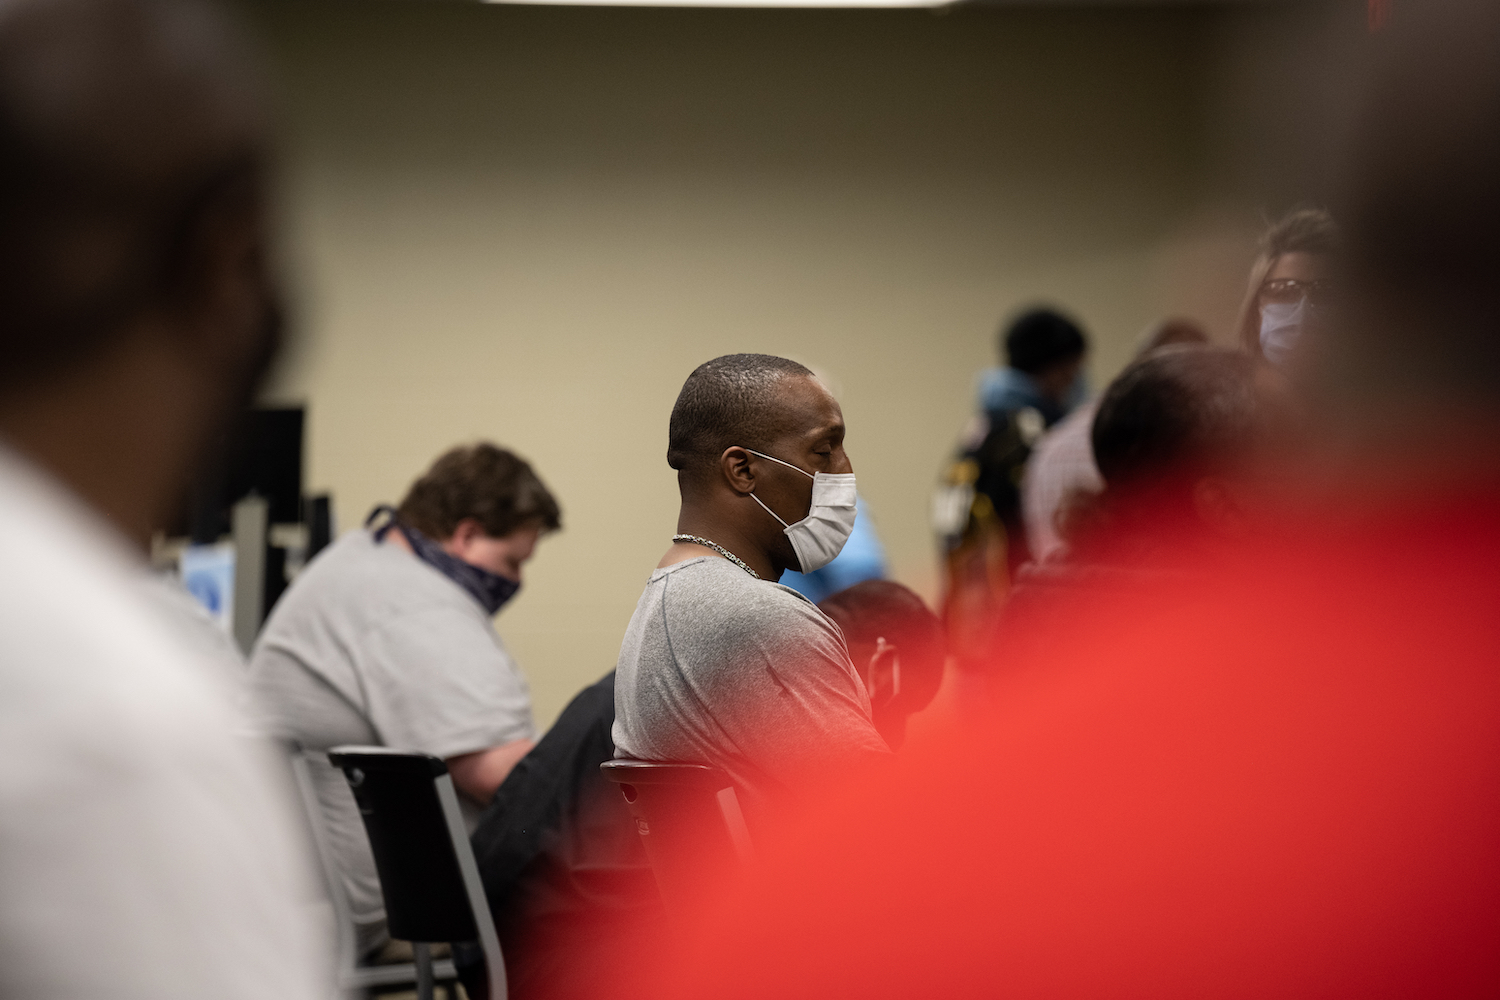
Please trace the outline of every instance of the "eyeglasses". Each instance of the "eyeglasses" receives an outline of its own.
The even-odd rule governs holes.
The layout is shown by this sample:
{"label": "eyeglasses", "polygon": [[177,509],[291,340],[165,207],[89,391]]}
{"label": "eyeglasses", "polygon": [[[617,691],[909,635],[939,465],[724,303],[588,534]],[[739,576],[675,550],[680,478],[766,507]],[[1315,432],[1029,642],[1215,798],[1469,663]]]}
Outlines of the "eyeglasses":
{"label": "eyeglasses", "polygon": [[1324,280],[1308,280],[1289,278],[1279,278],[1264,282],[1259,291],[1259,297],[1264,302],[1293,304],[1304,299],[1316,306],[1327,299],[1332,289],[1331,283]]}

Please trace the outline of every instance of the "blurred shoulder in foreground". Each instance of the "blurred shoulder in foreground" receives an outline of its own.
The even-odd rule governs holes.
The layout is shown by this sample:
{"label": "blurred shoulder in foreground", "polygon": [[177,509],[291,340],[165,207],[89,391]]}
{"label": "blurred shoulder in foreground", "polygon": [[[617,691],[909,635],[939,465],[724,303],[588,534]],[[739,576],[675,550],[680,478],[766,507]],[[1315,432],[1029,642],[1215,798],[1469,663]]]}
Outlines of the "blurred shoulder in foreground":
{"label": "blurred shoulder in foreground", "polygon": [[254,65],[221,10],[182,0],[17,0],[0,10],[0,422],[0,776],[0,995],[35,998],[126,997],[312,998],[332,982],[316,973],[318,936],[305,918],[312,889],[286,788],[278,784],[270,748],[251,741],[222,669],[182,640],[142,591],[146,541],[175,518],[196,465],[252,393],[277,344],[279,313],[267,265],[261,201],[265,125]]}

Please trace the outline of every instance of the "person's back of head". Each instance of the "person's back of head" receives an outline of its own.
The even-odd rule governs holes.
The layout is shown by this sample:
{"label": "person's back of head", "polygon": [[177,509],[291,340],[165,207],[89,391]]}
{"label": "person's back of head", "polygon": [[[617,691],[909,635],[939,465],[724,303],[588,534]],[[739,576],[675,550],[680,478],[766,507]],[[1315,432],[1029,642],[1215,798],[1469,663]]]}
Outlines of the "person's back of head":
{"label": "person's back of head", "polygon": [[437,458],[429,469],[413,483],[396,510],[403,523],[438,541],[448,540],[465,520],[473,520],[489,536],[500,539],[520,530],[556,531],[562,527],[560,505],[527,462],[511,452],[487,441],[453,448]]}
{"label": "person's back of head", "polygon": [[233,28],[217,8],[188,0],[19,0],[0,9],[0,311],[6,318],[0,353],[0,432],[138,537],[163,519],[194,455],[250,395],[276,344],[277,310],[268,275],[260,207],[264,122],[258,78]]}
{"label": "person's back of head", "polygon": [[684,491],[711,475],[724,450],[736,446],[764,450],[788,428],[790,419],[781,391],[787,378],[813,378],[811,370],[789,359],[763,354],[738,354],[719,357],[698,366],[684,382],[670,416],[667,462],[677,472]]}
{"label": "person's back of head", "polygon": [[1001,352],[1006,364],[1010,367],[1031,376],[1048,395],[1061,399],[1076,378],[1088,346],[1087,338],[1081,327],[1072,319],[1051,308],[1034,308],[1024,312],[1009,323],[1003,330],[1000,337]]}
{"label": "person's back of head", "polygon": [[1229,511],[1204,509],[1207,501],[1229,502],[1234,498],[1221,495],[1205,496],[1204,483],[1237,480],[1257,450],[1268,443],[1279,424],[1281,383],[1258,362],[1240,351],[1199,346],[1162,347],[1129,367],[1106,389],[1093,422],[1091,439],[1095,460],[1106,485],[1102,500],[1104,510],[1118,530],[1133,531],[1158,527],[1182,528],[1183,521],[1221,528],[1215,517]]}
{"label": "person's back of head", "polygon": [[947,653],[946,635],[939,620],[916,593],[901,584],[886,580],[867,580],[827,597],[817,606],[838,624],[848,644],[852,662],[865,683],[871,699],[873,719],[882,736],[893,749],[903,743],[908,717],[928,706],[941,686]]}

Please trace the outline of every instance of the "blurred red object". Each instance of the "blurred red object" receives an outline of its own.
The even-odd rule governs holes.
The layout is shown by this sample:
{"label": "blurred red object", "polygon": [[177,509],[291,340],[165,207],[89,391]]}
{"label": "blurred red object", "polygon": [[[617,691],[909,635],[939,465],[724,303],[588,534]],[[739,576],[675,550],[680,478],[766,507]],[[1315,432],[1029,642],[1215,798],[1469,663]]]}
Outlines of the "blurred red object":
{"label": "blurred red object", "polygon": [[1069,610],[1075,627],[1008,645],[993,708],[979,725],[907,753],[894,772],[787,824],[786,836],[765,846],[763,870],[665,951],[669,997],[1480,997],[1500,986],[1500,494],[1371,514],[1353,523],[1346,511],[1235,555],[1208,573],[1164,575],[1156,585],[1089,594]]}

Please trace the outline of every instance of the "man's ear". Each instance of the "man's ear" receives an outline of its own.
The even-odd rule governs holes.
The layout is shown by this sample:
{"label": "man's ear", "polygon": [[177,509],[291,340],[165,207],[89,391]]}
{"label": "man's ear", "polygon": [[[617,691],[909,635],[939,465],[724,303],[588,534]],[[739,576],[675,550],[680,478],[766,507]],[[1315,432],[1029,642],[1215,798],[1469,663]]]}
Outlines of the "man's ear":
{"label": "man's ear", "polygon": [[741,494],[749,494],[755,492],[756,480],[751,467],[751,455],[744,447],[734,446],[725,450],[719,460],[720,471],[730,488]]}
{"label": "man's ear", "polygon": [[1214,531],[1223,537],[1237,539],[1245,537],[1249,532],[1249,519],[1235,491],[1228,482],[1217,477],[1206,477],[1195,482],[1193,493],[1194,508],[1199,518]]}

